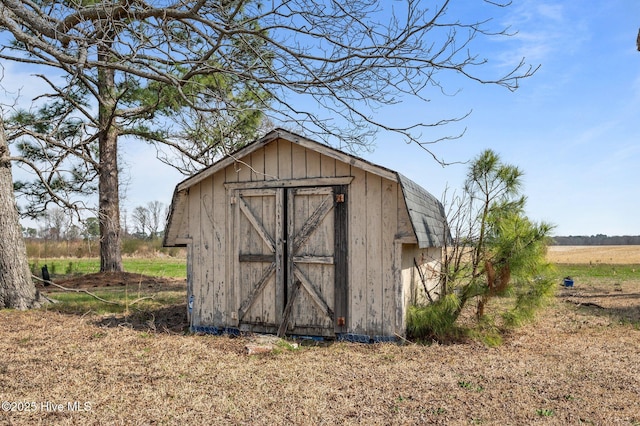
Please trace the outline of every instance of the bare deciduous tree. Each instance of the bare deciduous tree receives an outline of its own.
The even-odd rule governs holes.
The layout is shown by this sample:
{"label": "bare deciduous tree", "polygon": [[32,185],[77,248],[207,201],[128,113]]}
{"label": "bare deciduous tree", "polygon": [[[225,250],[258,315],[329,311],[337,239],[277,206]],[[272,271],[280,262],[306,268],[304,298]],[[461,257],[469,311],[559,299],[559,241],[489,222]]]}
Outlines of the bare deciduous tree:
{"label": "bare deciduous tree", "polygon": [[150,220],[150,216],[149,211],[146,207],[142,206],[138,206],[133,210],[132,215],[132,219],[137,233],[141,235],[146,236],[149,228]]}
{"label": "bare deciduous tree", "polygon": [[54,207],[47,210],[44,214],[45,232],[45,236],[59,242],[63,238],[67,228],[68,217],[64,210],[58,207]]}
{"label": "bare deciduous tree", "polygon": [[138,206],[133,210],[132,217],[134,224],[138,233],[153,238],[157,237],[163,220],[164,204],[158,201],[154,201],[147,203],[147,206]]}
{"label": "bare deciduous tree", "polygon": [[[13,36],[0,52],[1,59],[32,64],[51,90],[48,97],[58,103],[57,115],[53,114],[41,129],[23,123],[12,130],[11,138],[30,137],[57,152],[50,163],[59,171],[57,158],[79,158],[66,177],[70,181],[84,173],[97,174],[101,231],[101,271],[121,270],[118,177],[118,138],[124,136],[147,140],[178,154],[178,160],[166,158],[186,171],[215,159],[216,155],[229,149],[243,132],[233,123],[255,123],[264,114],[275,123],[285,123],[326,140],[334,138],[351,147],[366,145],[380,128],[396,132],[433,154],[429,145],[445,138],[429,138],[429,130],[460,119],[452,116],[419,123],[389,123],[375,116],[376,108],[397,103],[407,96],[429,102],[430,89],[448,92],[441,75],[456,74],[473,81],[516,89],[520,80],[531,75],[536,69],[521,62],[497,76],[487,72],[486,60],[473,52],[476,38],[509,36],[506,30],[492,27],[490,20],[464,22],[449,13],[453,0],[446,0],[439,4],[417,0],[388,3],[377,0],[279,0],[271,3],[253,0],[158,2],[89,2],[1,0],[0,5],[0,28]],[[24,162],[43,178],[43,189],[63,203],[68,203],[32,160],[24,156],[12,160]],[[50,69],[66,76],[63,85],[48,77]],[[509,5],[487,0],[474,2],[489,8]]]}
{"label": "bare deciduous tree", "polygon": [[149,227],[150,237],[154,238],[158,236],[160,228],[164,219],[163,215],[164,209],[164,203],[157,201],[152,201],[147,204],[147,209],[149,213]]}

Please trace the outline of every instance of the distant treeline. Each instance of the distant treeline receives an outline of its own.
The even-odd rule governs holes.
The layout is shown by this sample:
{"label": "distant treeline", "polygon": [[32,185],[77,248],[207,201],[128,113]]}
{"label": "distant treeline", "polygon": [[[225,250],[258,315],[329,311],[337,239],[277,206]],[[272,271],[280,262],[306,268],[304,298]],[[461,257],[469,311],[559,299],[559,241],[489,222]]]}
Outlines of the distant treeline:
{"label": "distant treeline", "polygon": [[640,236],[610,236],[599,234],[598,235],[588,236],[559,236],[553,237],[552,245],[577,246],[604,245],[640,245]]}

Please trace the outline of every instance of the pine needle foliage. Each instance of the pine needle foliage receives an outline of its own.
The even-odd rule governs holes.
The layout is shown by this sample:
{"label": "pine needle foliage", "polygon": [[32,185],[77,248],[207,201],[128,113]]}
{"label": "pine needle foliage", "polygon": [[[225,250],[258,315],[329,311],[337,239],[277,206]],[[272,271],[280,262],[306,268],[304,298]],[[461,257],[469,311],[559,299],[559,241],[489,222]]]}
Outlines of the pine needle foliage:
{"label": "pine needle foliage", "polygon": [[[449,203],[448,224],[452,234],[453,244],[446,248],[442,270],[442,297],[429,305],[410,307],[407,317],[407,335],[419,340],[424,339],[446,340],[460,333],[459,319],[465,307],[475,305],[476,329],[468,331],[467,335],[487,336],[491,342],[499,342],[500,333],[534,318],[536,311],[547,303],[553,293],[554,287],[551,277],[551,267],[546,261],[546,251],[553,227],[548,223],[531,221],[525,214],[526,197],[521,194],[523,174],[517,167],[503,163],[495,152],[487,149],[471,163],[462,195]],[[491,301],[500,298],[496,304]]]}
{"label": "pine needle foliage", "polygon": [[442,340],[445,338],[450,338],[456,335],[456,324],[457,317],[456,313],[459,308],[460,302],[458,295],[450,293],[437,300],[433,303],[425,305],[411,305],[407,313],[407,334],[410,339],[425,340]]}

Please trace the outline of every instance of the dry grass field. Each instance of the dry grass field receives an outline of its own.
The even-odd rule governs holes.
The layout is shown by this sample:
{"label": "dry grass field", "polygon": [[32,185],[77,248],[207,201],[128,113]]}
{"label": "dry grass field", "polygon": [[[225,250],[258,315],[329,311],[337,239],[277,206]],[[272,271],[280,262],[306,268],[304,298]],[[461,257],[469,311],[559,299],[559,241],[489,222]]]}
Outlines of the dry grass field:
{"label": "dry grass field", "polygon": [[548,252],[548,259],[553,263],[568,264],[566,263],[583,264],[640,264],[640,246],[550,246]]}
{"label": "dry grass field", "polygon": [[635,278],[635,267],[623,281],[581,277],[574,288],[559,288],[555,302],[541,313],[537,321],[508,334],[500,347],[488,347],[473,341],[448,345],[381,344],[369,345],[341,343],[293,348],[284,343],[272,353],[249,355],[244,351],[252,336],[237,338],[191,335],[179,332],[184,325],[184,305],[168,306],[157,311],[115,316],[58,313],[47,309],[28,312],[0,310],[0,402],[0,424],[17,425],[47,424],[80,425],[103,424],[134,425],[165,424],[313,425],[317,424],[400,425],[436,424],[447,425],[502,425],[547,424],[640,425],[640,279]]}

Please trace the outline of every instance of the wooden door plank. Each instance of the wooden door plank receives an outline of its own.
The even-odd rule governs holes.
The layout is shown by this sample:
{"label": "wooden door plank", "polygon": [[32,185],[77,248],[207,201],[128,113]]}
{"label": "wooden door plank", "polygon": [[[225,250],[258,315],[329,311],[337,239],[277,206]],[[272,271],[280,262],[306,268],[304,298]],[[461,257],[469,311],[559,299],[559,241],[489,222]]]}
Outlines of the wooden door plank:
{"label": "wooden door plank", "polygon": [[[263,240],[258,249],[261,254],[271,254],[271,259],[259,266],[263,268],[270,263],[275,261],[276,230],[275,217],[275,197],[272,190],[268,196],[257,197],[261,202],[261,207],[262,211],[257,210],[260,217],[262,226],[273,245],[267,243]],[[279,324],[278,319],[280,317],[276,311],[275,304],[277,283],[272,279],[261,293],[262,300],[260,320],[265,324],[271,324],[275,326]]]}
{"label": "wooden door plank", "polygon": [[334,207],[334,199],[330,196],[326,196],[318,208],[310,215],[301,229],[295,236],[292,249],[292,254],[296,254],[301,247],[326,216]]}
{"label": "wooden door plank", "polygon": [[275,262],[275,254],[239,254],[239,262],[251,262],[260,263]]}
{"label": "wooden door plank", "polygon": [[263,331],[276,328],[281,316],[283,302],[278,302],[278,266],[283,256],[278,256],[279,234],[280,225],[276,224],[278,213],[281,209],[276,204],[282,199],[277,196],[282,190],[272,188],[268,189],[240,189],[234,191],[233,209],[234,213],[234,249],[233,253],[235,274],[235,286],[238,292],[235,303],[238,326],[251,328],[257,326]]}
{"label": "wooden door plank", "polygon": [[[232,306],[234,311],[231,315],[235,322],[240,322],[237,313],[237,309],[241,304],[243,300],[242,295],[245,289],[246,284],[240,276],[240,263],[238,254],[240,253],[240,221],[241,213],[236,201],[235,203],[229,202],[230,216],[233,220],[232,225],[228,230],[228,235],[231,237],[229,243],[233,249],[233,253],[230,250],[229,254],[232,260],[232,265],[229,272],[231,278],[234,285],[232,285],[229,297],[233,302]],[[229,200],[238,200],[240,191],[230,191]]]}
{"label": "wooden door plank", "polygon": [[322,314],[328,317],[332,322],[334,318],[334,314],[332,310],[325,301],[318,291],[314,284],[310,282],[307,278],[295,264],[293,268],[295,275],[301,283],[303,287],[309,295],[315,304],[319,307]]}
{"label": "wooden door plank", "polygon": [[275,243],[271,237],[268,233],[264,228],[261,222],[255,216],[246,202],[242,196],[239,196],[237,200],[239,204],[240,209],[244,214],[253,226],[263,240],[268,246],[270,251],[275,252]]}
{"label": "wooden door plank", "polygon": [[285,270],[284,274],[285,280],[283,283],[283,289],[285,296],[292,294],[295,280],[294,277],[294,264],[291,260],[294,255],[292,240],[295,234],[295,192],[295,188],[288,188],[286,194],[286,204],[285,211],[286,225],[285,223],[286,230],[285,232],[287,241],[286,246],[286,253],[283,266]]}
{"label": "wooden door plank", "polygon": [[275,270],[275,262],[273,262],[264,272],[262,276],[258,281],[249,294],[246,299],[242,302],[238,311],[238,320],[241,321],[247,312],[255,302],[257,300],[257,296],[259,296],[266,285],[268,281],[273,274]]}
{"label": "wooden door plank", "polygon": [[[242,253],[251,254],[264,254],[263,249],[265,245],[263,236],[267,229],[256,229],[255,221],[252,221],[242,209],[242,202],[244,202],[257,221],[261,224],[263,220],[262,213],[262,202],[265,195],[257,196],[250,192],[242,191],[236,201],[241,212],[241,222],[242,230],[240,244],[238,254]],[[265,268],[262,264],[252,263],[240,263],[240,272],[242,281],[244,288],[243,296],[246,300],[250,296],[253,289],[264,275]],[[268,283],[265,283],[260,292],[256,295],[249,309],[243,316],[245,321],[251,323],[263,321],[263,313],[264,309],[262,293],[265,289]],[[268,249],[266,253],[272,253]]]}
{"label": "wooden door plank", "polygon": [[274,237],[276,241],[275,260],[276,265],[275,276],[275,307],[276,323],[282,322],[282,316],[284,308],[285,298],[285,275],[284,264],[285,260],[284,245],[284,207],[284,189],[278,189],[275,193],[275,232]]}
{"label": "wooden door plank", "polygon": [[321,256],[303,255],[301,256],[293,256],[293,262],[296,263],[317,264],[334,265],[334,256]]}
{"label": "wooden door plank", "polygon": [[291,293],[288,301],[284,310],[280,325],[278,329],[277,336],[283,338],[289,325],[290,318],[292,310],[297,298],[301,284],[300,280],[296,280],[294,284],[293,289]]}

